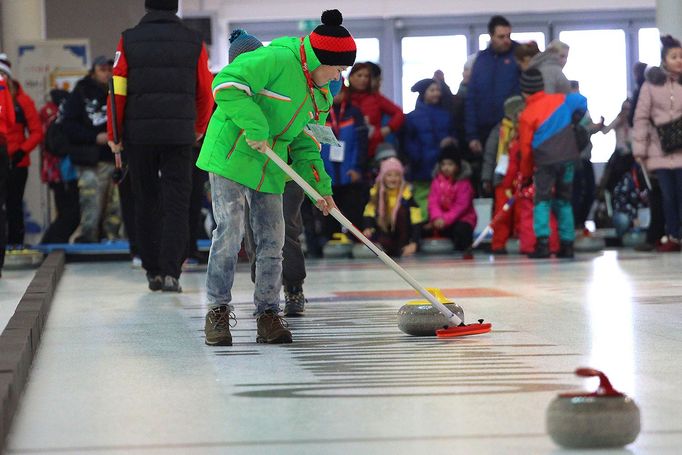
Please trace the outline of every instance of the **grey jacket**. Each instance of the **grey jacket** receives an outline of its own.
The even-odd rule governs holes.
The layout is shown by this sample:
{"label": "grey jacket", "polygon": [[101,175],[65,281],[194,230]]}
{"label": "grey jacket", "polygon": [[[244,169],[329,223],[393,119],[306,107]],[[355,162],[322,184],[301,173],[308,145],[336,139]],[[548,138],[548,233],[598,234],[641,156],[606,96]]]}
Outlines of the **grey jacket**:
{"label": "grey jacket", "polygon": [[497,157],[500,131],[501,123],[498,123],[491,131],[485,143],[485,148],[483,152],[483,160],[481,174],[481,181],[488,181],[492,182],[493,187],[497,186],[505,176],[494,172],[497,165]]}
{"label": "grey jacket", "polygon": [[550,52],[545,51],[536,55],[531,59],[529,69],[532,68],[538,69],[542,74],[544,82],[544,91],[547,93],[562,93],[566,94],[570,92],[570,83],[564,74],[557,56]]}

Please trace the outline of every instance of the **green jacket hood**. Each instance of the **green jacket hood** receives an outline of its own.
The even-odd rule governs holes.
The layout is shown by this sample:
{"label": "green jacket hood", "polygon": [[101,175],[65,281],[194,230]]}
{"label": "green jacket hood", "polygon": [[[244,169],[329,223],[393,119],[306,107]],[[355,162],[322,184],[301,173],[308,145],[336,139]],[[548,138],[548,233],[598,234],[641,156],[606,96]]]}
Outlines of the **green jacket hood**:
{"label": "green jacket hood", "polygon": [[[276,47],[283,47],[291,50],[295,55],[298,61],[300,62],[300,52],[301,38],[297,37],[281,37],[272,41],[269,46]],[[303,39],[308,67],[309,71],[311,72],[318,68],[321,64],[314,52],[311,45],[309,36],[305,36]]]}

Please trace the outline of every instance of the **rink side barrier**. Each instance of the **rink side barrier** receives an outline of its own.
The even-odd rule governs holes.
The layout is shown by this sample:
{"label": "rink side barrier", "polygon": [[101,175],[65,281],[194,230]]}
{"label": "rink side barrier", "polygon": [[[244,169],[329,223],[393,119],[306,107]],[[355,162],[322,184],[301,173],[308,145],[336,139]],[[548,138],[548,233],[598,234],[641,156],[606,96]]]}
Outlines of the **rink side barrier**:
{"label": "rink side barrier", "polygon": [[27,383],[32,362],[38,348],[43,328],[44,328],[55,291],[64,270],[65,256],[64,251],[55,251],[50,253],[36,272],[7,325],[0,335],[0,452],[3,450],[7,436],[23,390]]}

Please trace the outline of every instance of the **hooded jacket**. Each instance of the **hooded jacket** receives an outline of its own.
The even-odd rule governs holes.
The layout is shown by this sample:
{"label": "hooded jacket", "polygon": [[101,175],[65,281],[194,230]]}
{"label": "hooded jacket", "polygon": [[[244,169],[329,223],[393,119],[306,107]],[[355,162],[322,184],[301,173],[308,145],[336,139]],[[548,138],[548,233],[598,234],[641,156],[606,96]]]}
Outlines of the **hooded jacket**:
{"label": "hooded jacket", "polygon": [[70,142],[76,145],[91,145],[98,148],[99,161],[114,162],[114,156],[108,145],[96,145],[97,134],[107,131],[107,96],[108,90],[106,85],[101,85],[90,76],[84,76],[77,84],[65,102],[63,109],[62,126]]}
{"label": "hooded jacket", "polygon": [[24,168],[29,166],[31,162],[28,154],[39,145],[43,138],[43,132],[41,122],[33,100],[27,95],[19,83],[15,81],[16,89],[15,102],[14,106],[15,110],[15,123],[13,127],[9,129],[7,136],[8,146],[8,153],[11,161],[13,155],[20,149],[25,153],[25,157],[15,166]]}
{"label": "hooded jacket", "polygon": [[213,92],[217,107],[211,118],[203,145],[197,163],[198,167],[264,193],[283,194],[286,174],[264,154],[252,149],[246,142],[247,138],[254,141],[267,140],[274,152],[285,161],[291,158],[292,167],[323,196],[332,195],[330,176],[326,174],[320,154],[321,145],[313,135],[303,128],[309,123],[324,124],[332,103],[332,97],[327,86],[314,88],[313,92],[319,113],[319,120],[314,121],[315,109],[302,65],[301,48],[302,45],[310,73],[321,65],[306,35],[304,39],[285,37],[274,40],[270,45],[240,55],[217,75],[213,82]]}
{"label": "hooded jacket", "polygon": [[533,173],[533,165],[539,166],[574,160],[580,157],[575,134],[573,119],[577,116],[582,117],[587,109],[587,101],[585,97],[577,93],[563,94],[550,94],[540,91],[526,98],[526,107],[519,117],[519,140],[522,156],[521,172],[524,177],[530,177]]}
{"label": "hooded jacket", "polygon": [[8,81],[4,77],[0,75],[0,146],[7,144],[7,133],[14,125],[16,119],[15,115],[15,111],[13,108],[13,101],[9,90]]}
{"label": "hooded jacket", "polygon": [[444,220],[446,227],[450,226],[456,222],[465,222],[475,228],[477,221],[477,216],[473,204],[474,194],[474,190],[470,180],[472,173],[471,167],[466,161],[462,161],[459,173],[452,179],[445,177],[442,173],[438,173],[432,182],[428,198],[428,209],[430,221],[434,221],[440,218]]}
{"label": "hooded jacket", "polygon": [[654,125],[661,125],[682,117],[682,80],[673,80],[667,72],[660,68],[653,68],[647,72],[646,79],[641,88],[635,112],[632,147],[634,156],[643,159],[648,170],[667,169],[677,169],[682,168],[682,149],[666,155],[663,151]]}
{"label": "hooded jacket", "polygon": [[405,131],[405,150],[409,160],[411,181],[430,181],[440,153],[440,143],[444,138],[455,135],[452,115],[447,110],[435,105],[431,105],[418,101],[415,110],[406,116]]}
{"label": "hooded jacket", "polygon": [[537,54],[531,59],[529,69],[533,68],[539,70],[543,76],[544,86],[545,93],[561,93],[566,94],[571,91],[570,83],[564,74],[558,58],[554,53],[545,51]]}

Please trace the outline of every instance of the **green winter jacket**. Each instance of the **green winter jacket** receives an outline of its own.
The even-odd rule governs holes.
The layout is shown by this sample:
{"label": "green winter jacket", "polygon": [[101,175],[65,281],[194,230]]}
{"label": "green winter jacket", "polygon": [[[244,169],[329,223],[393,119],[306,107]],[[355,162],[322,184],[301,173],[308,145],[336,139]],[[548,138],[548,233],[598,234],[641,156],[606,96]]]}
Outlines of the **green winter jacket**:
{"label": "green winter jacket", "polygon": [[[257,140],[266,140],[279,157],[291,163],[292,167],[323,196],[332,195],[330,176],[326,174],[320,154],[320,143],[303,128],[309,123],[314,122],[314,109],[301,61],[300,52],[301,38],[285,37],[274,40],[270,45],[240,55],[217,75],[213,83],[213,92],[217,107],[210,121],[202,148],[196,165],[200,168],[264,193],[283,194],[286,176],[266,155],[250,148],[244,139]],[[324,124],[333,99],[327,86],[314,89],[315,100],[320,111],[319,123]],[[304,42],[306,58],[310,73],[321,65],[306,36]]]}

